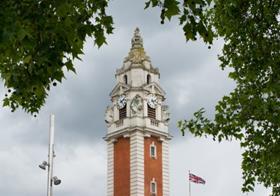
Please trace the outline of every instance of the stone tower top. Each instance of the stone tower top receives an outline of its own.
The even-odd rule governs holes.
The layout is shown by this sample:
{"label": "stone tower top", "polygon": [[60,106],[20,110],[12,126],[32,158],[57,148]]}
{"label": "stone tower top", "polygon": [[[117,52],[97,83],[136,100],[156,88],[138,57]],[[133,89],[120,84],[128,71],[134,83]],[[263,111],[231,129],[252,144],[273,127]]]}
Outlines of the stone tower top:
{"label": "stone tower top", "polygon": [[131,40],[131,48],[127,57],[124,59],[122,67],[119,69],[117,69],[116,75],[119,75],[124,73],[134,68],[140,68],[143,70],[154,73],[159,75],[159,71],[158,69],[153,67],[149,56],[146,53],[144,49],[142,36],[141,38],[139,27],[137,27],[134,32],[134,34]]}

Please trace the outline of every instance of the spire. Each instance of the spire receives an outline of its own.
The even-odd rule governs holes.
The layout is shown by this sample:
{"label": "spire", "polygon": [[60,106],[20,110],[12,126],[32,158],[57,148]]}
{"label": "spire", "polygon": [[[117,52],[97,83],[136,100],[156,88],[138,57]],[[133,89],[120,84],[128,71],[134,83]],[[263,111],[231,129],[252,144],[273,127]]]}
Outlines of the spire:
{"label": "spire", "polygon": [[131,41],[132,47],[132,49],[141,48],[143,48],[143,40],[140,34],[140,31],[138,27],[137,26],[134,32],[134,35]]}
{"label": "spire", "polygon": [[137,27],[134,32],[133,36],[131,40],[131,48],[129,52],[127,57],[125,57],[123,64],[123,66],[119,69],[117,69],[117,74],[123,73],[123,72],[128,70],[132,68],[139,68],[139,67],[149,71],[152,72],[159,74],[159,72],[157,68],[153,68],[149,57],[145,52],[143,44],[143,40],[140,34],[140,31],[138,27]]}
{"label": "spire", "polygon": [[135,65],[139,66],[138,65],[143,63],[143,61],[150,61],[149,57],[146,55],[143,44],[143,40],[140,34],[140,31],[138,27],[135,28],[134,34],[131,40],[131,47],[130,51],[128,55],[125,59],[124,62],[130,61],[131,62],[131,66],[130,67]]}

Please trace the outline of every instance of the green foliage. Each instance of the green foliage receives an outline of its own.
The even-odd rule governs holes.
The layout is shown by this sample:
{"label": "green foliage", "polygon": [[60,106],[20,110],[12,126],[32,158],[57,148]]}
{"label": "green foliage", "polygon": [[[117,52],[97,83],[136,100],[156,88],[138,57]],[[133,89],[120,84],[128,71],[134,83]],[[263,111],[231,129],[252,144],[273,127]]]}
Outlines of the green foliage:
{"label": "green foliage", "polygon": [[180,26],[182,24],[185,35],[186,40],[197,40],[198,36],[202,37],[205,42],[211,45],[214,37],[215,37],[213,29],[211,24],[210,15],[213,10],[211,4],[214,3],[210,0],[186,0],[183,2],[176,0],[147,0],[145,8],[152,7],[161,7],[161,15],[160,15],[162,25],[166,19],[170,20],[174,16],[178,16],[180,21]]}
{"label": "green foliage", "polygon": [[56,86],[57,82],[61,82],[64,77],[65,70],[75,71],[73,60],[78,58],[83,52],[83,45],[87,36],[93,36],[98,47],[107,42],[104,35],[112,33],[112,27],[113,21],[111,16],[106,15],[107,0],[52,0],[48,1],[40,0],[23,0],[19,1],[15,0],[2,0],[0,4],[0,69],[1,78],[8,90],[2,106],[9,106],[13,111],[20,106],[27,112],[32,114],[37,113],[41,107],[45,102],[46,97],[51,85]]}
{"label": "green foliage", "polygon": [[224,96],[220,102],[216,105],[216,112],[214,120],[207,119],[204,114],[204,108],[195,113],[192,119],[179,121],[178,126],[184,135],[186,128],[196,136],[212,136],[216,141],[235,139],[239,140],[244,152],[242,165],[244,182],[242,191],[247,192],[252,191],[256,183],[261,183],[266,187],[272,187],[274,196],[280,195],[280,27],[279,22],[280,14],[280,1],[272,0],[264,0],[260,1],[252,0],[215,0],[200,4],[205,1],[193,0],[189,1],[185,0],[183,9],[190,10],[190,2],[204,6],[210,7],[201,9],[207,11],[202,15],[196,15],[201,21],[208,20],[201,32],[196,28],[193,22],[192,16],[184,14],[180,17],[181,21],[190,21],[187,28],[183,27],[187,39],[194,39],[197,33],[201,36],[206,43],[212,43],[204,37],[202,32],[206,33],[209,28],[212,35],[222,37],[225,41],[222,54],[219,57],[222,69],[229,67],[233,70],[229,75],[237,84],[236,88],[228,96]]}

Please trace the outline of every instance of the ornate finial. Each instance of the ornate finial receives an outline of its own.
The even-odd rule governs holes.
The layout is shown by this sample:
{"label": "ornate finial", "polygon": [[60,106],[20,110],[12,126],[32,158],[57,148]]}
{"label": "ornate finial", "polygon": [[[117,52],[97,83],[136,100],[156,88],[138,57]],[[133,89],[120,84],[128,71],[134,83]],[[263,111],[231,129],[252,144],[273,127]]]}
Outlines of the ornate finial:
{"label": "ornate finial", "polygon": [[134,32],[134,35],[131,41],[132,45],[132,48],[143,48],[143,42],[142,37],[141,37],[139,28],[137,27]]}
{"label": "ornate finial", "polygon": [[134,33],[135,36],[140,36],[140,30],[137,26]]}
{"label": "ornate finial", "polygon": [[124,62],[122,68],[121,68],[117,70],[117,74],[120,74],[127,70],[135,67],[136,68],[143,68],[152,72],[152,73],[159,74],[159,72],[157,68],[155,68],[152,66],[150,58],[146,54],[143,46],[143,42],[142,37],[141,37],[139,28],[137,27],[134,32],[134,34],[131,40],[131,44],[132,44],[131,48],[127,57],[125,57]]}

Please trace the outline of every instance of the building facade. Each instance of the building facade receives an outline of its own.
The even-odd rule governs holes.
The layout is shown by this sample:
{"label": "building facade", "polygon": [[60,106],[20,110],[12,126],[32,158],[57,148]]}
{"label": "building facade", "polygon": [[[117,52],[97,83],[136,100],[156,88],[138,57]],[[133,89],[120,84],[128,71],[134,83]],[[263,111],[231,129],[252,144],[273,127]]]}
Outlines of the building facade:
{"label": "building facade", "polygon": [[110,94],[112,104],[107,107],[105,114],[105,121],[107,125],[107,133],[105,137],[107,144],[108,151],[107,172],[107,196],[169,196],[169,141],[171,137],[168,131],[169,113],[168,106],[164,104],[165,94],[159,83],[160,74],[158,69],[153,67],[149,57],[146,54],[143,45],[143,41],[138,28],[136,28],[131,43],[131,48],[128,55],[124,60],[122,67],[116,70],[116,77],[117,83]]}

